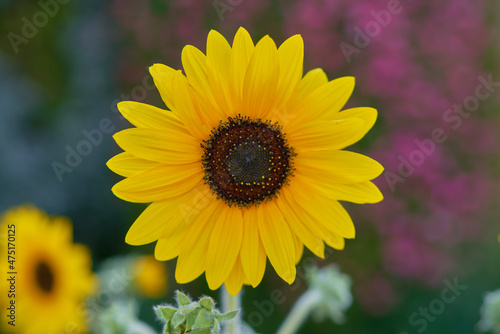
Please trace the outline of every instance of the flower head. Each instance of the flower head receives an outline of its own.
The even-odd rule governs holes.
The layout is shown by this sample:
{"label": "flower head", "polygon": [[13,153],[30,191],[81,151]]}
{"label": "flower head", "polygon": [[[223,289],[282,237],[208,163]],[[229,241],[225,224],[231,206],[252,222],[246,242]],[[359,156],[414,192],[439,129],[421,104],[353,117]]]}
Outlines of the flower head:
{"label": "flower head", "polygon": [[[16,329],[16,333],[53,333],[67,331],[70,327],[73,332],[85,332],[87,327],[82,309],[84,305],[84,299],[92,294],[96,287],[96,279],[91,269],[91,261],[90,250],[82,244],[73,244],[72,223],[65,217],[50,217],[44,212],[31,205],[25,205],[8,210],[0,219],[0,248],[3,254],[11,254],[13,261],[7,268],[3,266],[3,273],[10,272],[16,272],[14,282],[16,293],[12,298],[5,293],[1,296],[0,300],[2,319],[7,319],[5,312],[13,299],[15,301],[17,318],[14,327],[8,325],[6,321],[2,321],[3,329],[8,330]],[[4,284],[13,283],[2,278],[0,286],[4,292],[10,289]]]}
{"label": "flower head", "polygon": [[134,261],[132,270],[135,275],[135,284],[140,294],[150,298],[160,298],[165,295],[167,288],[167,271],[164,264],[155,260],[153,256],[144,255],[139,257]]}
{"label": "flower head", "polygon": [[344,238],[354,238],[354,224],[338,200],[372,204],[382,199],[381,193],[371,181],[383,171],[382,166],[370,158],[342,149],[360,140],[374,124],[378,113],[373,108],[357,108],[340,111],[354,89],[354,78],[346,77],[329,81],[321,69],[310,70],[303,78],[303,41],[299,35],[291,36],[278,49],[270,36],[265,36],[255,46],[246,29],[240,28],[234,38],[232,46],[216,31],[209,32],[206,55],[190,44],[183,49],[182,60],[185,74],[164,65],[155,64],[149,69],[169,111],[136,102],[123,102],[118,105],[119,110],[136,128],[123,130],[113,136],[124,152],[108,161],[109,168],[126,178],[112,188],[116,196],[131,202],[152,203],[133,224],[125,238],[129,244],[140,245],[156,241],[155,255],[160,261],[178,257],[175,278],[180,283],[186,283],[205,273],[210,289],[216,289],[224,283],[231,294],[237,294],[244,283],[257,286],[263,278],[267,258],[280,276],[291,285],[296,275],[295,265],[300,260],[304,245],[319,257],[324,257],[324,243],[336,249],[344,248]]}

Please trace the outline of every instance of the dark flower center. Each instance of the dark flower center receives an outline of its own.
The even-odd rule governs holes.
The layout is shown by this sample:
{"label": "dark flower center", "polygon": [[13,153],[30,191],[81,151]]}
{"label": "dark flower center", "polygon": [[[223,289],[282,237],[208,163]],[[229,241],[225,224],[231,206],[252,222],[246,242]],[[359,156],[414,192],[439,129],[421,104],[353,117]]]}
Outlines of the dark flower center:
{"label": "dark flower center", "polygon": [[213,129],[210,138],[201,145],[204,150],[202,160],[205,173],[205,181],[211,188],[219,199],[224,199],[229,206],[236,205],[240,207],[248,207],[259,204],[276,196],[281,188],[292,174],[293,167],[292,160],[294,155],[293,150],[287,143],[281,131],[281,127],[268,121],[264,122],[259,119],[254,120],[239,116],[220,124],[218,128]]}
{"label": "dark flower center", "polygon": [[36,282],[41,289],[42,290],[46,293],[48,293],[52,292],[54,284],[54,275],[52,269],[46,262],[42,261],[41,261],[37,263],[35,270],[35,278]]}

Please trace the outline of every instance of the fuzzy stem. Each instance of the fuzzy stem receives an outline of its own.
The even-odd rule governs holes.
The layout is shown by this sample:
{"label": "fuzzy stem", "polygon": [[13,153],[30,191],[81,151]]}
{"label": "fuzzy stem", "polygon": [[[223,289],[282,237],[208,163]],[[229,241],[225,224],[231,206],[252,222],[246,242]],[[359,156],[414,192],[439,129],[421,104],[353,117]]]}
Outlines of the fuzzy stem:
{"label": "fuzzy stem", "polygon": [[277,334],[293,334],[297,332],[303,323],[307,318],[318,302],[321,300],[322,296],[321,291],[314,289],[312,290],[307,290],[295,303],[291,311],[279,329]]}
{"label": "fuzzy stem", "polygon": [[226,313],[235,310],[240,310],[238,314],[235,318],[224,325],[224,329],[223,334],[238,334],[240,326],[241,310],[241,290],[236,296],[232,296],[224,286],[222,289],[222,298],[223,312]]}

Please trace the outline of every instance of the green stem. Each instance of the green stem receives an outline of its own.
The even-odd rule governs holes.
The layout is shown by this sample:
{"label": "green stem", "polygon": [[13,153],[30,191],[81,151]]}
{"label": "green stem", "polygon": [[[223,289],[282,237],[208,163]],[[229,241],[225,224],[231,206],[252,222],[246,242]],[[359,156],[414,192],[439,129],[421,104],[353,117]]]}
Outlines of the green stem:
{"label": "green stem", "polygon": [[223,334],[238,334],[240,326],[241,310],[241,292],[235,296],[231,296],[225,287],[222,287],[222,298],[223,312],[226,313],[235,310],[240,310],[239,314],[235,318],[224,325],[224,329]]}
{"label": "green stem", "polygon": [[312,290],[308,290],[297,300],[289,314],[279,329],[277,334],[293,334],[297,332],[303,323],[307,318],[317,304],[322,298],[322,293],[318,290],[314,289]]}

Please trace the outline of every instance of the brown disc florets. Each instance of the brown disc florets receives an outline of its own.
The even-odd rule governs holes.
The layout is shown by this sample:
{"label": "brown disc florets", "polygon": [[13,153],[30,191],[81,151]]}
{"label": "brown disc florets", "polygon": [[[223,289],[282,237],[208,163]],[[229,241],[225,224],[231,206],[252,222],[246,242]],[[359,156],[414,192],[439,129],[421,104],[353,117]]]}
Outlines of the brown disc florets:
{"label": "brown disc florets", "polygon": [[204,180],[210,186],[217,198],[222,199],[230,206],[248,207],[259,204],[276,196],[292,174],[293,166],[292,160],[294,155],[293,148],[289,147],[279,125],[257,119],[253,120],[247,117],[238,116],[234,118],[229,117],[227,122],[221,123],[218,127],[213,129],[209,139],[200,144],[204,150],[202,160],[205,173]]}
{"label": "brown disc florets", "polygon": [[35,271],[35,280],[41,290],[45,293],[52,293],[54,286],[54,274],[52,269],[45,261],[41,261],[36,264]]}

